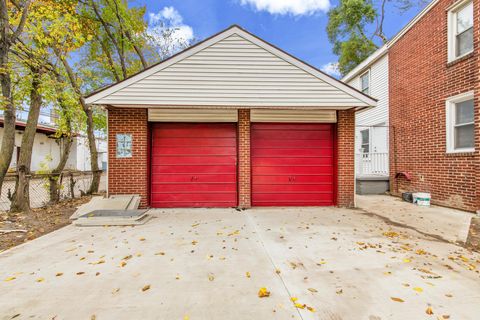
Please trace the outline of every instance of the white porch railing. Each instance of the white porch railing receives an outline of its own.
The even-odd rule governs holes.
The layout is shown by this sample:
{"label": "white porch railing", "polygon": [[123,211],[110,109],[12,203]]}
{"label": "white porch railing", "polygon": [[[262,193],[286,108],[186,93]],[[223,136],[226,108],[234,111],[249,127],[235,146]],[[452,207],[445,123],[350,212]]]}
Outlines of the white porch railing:
{"label": "white porch railing", "polygon": [[372,152],[370,153],[356,153],[356,164],[357,162],[356,172],[357,176],[366,175],[380,175],[389,176],[389,153],[380,153]]}

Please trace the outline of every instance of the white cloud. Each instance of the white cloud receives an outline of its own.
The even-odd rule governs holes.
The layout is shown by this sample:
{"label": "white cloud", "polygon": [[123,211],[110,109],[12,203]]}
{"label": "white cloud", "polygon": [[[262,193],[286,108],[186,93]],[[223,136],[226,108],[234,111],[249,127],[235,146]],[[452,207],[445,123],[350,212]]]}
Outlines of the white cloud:
{"label": "white cloud", "polygon": [[340,70],[339,72],[338,62],[330,62],[328,63],[323,65],[321,68],[322,71],[332,76],[336,77],[340,77],[341,75]]}
{"label": "white cloud", "polygon": [[164,56],[170,55],[182,49],[194,39],[194,33],[192,27],[184,23],[181,14],[172,6],[166,7],[156,13],[149,13],[149,24],[147,32],[154,44],[159,47],[159,53]]}
{"label": "white cloud", "polygon": [[298,15],[308,15],[313,14],[320,11],[325,12],[329,11],[330,5],[330,0],[240,0],[241,5],[248,5],[253,6],[255,10],[260,11],[266,11],[272,14],[278,14],[283,15],[287,14]]}

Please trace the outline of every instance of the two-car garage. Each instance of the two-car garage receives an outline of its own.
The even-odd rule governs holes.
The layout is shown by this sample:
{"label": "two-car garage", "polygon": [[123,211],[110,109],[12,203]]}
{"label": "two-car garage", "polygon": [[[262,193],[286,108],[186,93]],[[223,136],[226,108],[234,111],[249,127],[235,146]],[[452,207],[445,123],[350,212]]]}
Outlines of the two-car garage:
{"label": "two-car garage", "polygon": [[86,103],[105,106],[108,111],[108,195],[140,194],[142,207],[233,207],[248,208],[254,206],[354,206],[355,171],[354,167],[355,111],[375,106],[375,100],[237,26],[233,26],[209,38],[124,80],[99,90],[86,98]]}

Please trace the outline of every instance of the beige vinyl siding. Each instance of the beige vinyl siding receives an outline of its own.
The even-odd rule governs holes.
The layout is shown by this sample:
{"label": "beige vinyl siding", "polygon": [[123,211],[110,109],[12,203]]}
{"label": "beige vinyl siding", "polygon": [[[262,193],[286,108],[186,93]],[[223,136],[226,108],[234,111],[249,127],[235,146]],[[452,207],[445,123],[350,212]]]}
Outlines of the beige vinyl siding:
{"label": "beige vinyl siding", "polygon": [[174,106],[240,106],[259,107],[263,106],[274,107],[346,107],[359,106],[358,99],[311,74],[295,66],[254,43],[245,39],[237,34],[233,34],[182,60],[96,101],[97,104],[123,105],[128,104]]}
{"label": "beige vinyl siding", "polygon": [[286,123],[290,122],[301,123],[336,123],[337,120],[336,115],[336,111],[326,110],[279,110],[257,109],[252,109],[250,114],[251,122],[282,122]]}
{"label": "beige vinyl siding", "polygon": [[161,109],[148,109],[148,121],[153,122],[238,122],[238,111],[235,109],[227,110],[229,109],[181,109],[163,108]]}
{"label": "beige vinyl siding", "polygon": [[[388,126],[388,111],[389,99],[388,92],[389,88],[388,83],[388,54],[386,54],[370,66],[370,95],[374,98],[378,99],[377,106],[373,108],[362,111],[356,113],[356,126],[370,126],[384,123]],[[364,71],[347,83],[355,88],[360,89],[360,76],[364,74]]]}

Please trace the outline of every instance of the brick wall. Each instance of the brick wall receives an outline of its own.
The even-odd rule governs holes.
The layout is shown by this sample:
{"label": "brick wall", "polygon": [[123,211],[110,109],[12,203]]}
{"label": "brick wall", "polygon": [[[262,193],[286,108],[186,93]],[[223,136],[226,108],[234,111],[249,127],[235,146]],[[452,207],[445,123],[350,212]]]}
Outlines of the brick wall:
{"label": "brick wall", "polygon": [[[432,203],[473,211],[479,208],[479,164],[480,136],[479,123],[480,119],[478,94],[479,86],[479,58],[478,51],[480,38],[479,1],[474,1],[474,26],[475,34],[474,53],[454,63],[447,64],[447,8],[455,2],[451,0],[441,0],[409,31],[390,48],[389,56],[390,87],[389,91],[390,99],[390,169],[391,192],[398,195],[405,191],[423,191],[432,193]],[[446,113],[445,100],[450,97],[475,89],[476,152],[464,154],[446,154]],[[413,180],[407,181],[402,178],[395,180],[395,174],[403,171],[410,172]]]}
{"label": "brick wall", "polygon": [[240,109],[238,112],[238,178],[239,208],[251,208],[251,175],[250,152],[250,109]]}
{"label": "brick wall", "polygon": [[338,120],[337,125],[337,167],[338,176],[337,191],[337,205],[341,207],[354,207],[354,200],[355,168],[354,169],[355,157],[354,151],[355,145],[355,112],[352,110],[347,110],[345,111],[338,111],[337,116]]}
{"label": "brick wall", "polygon": [[[139,194],[141,197],[141,207],[146,207],[148,204],[148,139],[147,109],[125,108],[109,108],[108,113],[108,148],[109,152],[108,165],[108,191],[109,195],[122,194]],[[132,146],[133,156],[130,158],[116,158],[116,133],[132,134]]]}

